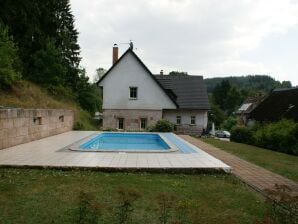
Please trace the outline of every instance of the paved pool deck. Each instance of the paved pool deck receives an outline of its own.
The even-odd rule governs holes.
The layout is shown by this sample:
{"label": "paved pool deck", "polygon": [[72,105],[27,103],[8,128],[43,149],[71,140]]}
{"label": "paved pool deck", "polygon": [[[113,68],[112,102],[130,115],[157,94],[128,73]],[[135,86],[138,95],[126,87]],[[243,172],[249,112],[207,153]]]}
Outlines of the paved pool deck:
{"label": "paved pool deck", "polygon": [[[5,167],[38,167],[61,168],[84,168],[102,170],[127,170],[131,169],[140,170],[160,170],[191,171],[202,171],[231,172],[231,168],[223,162],[177,136],[165,134],[165,137],[172,141],[174,141],[177,147],[188,146],[183,148],[180,152],[158,153],[135,153],[113,152],[90,152],[72,151],[68,149],[68,146],[89,136],[100,132],[88,131],[72,131],[49,137],[31,142],[0,150],[0,166]],[[174,136],[177,139],[173,140]]]}

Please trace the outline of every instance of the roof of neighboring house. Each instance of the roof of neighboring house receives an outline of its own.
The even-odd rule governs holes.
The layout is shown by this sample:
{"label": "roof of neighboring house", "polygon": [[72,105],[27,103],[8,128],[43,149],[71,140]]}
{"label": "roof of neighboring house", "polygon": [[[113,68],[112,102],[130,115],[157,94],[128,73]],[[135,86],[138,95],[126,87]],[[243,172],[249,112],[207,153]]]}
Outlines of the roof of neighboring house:
{"label": "roof of neighboring house", "polygon": [[179,107],[175,99],[175,96],[165,89],[163,87],[160,83],[161,82],[158,82],[156,78],[146,66],[142,61],[134,52],[131,48],[128,48],[123,54],[112,66],[99,80],[97,83],[97,86],[113,69],[128,53],[132,53],[132,54],[142,66],[148,73],[153,79],[157,84],[157,85],[161,87],[161,88],[171,100],[176,106],[178,109]]}
{"label": "roof of neighboring house", "polygon": [[287,118],[292,119],[298,121],[298,87],[294,88],[275,89],[255,108],[250,112],[250,117],[258,121],[277,121],[283,118]]}
{"label": "roof of neighboring house", "polygon": [[253,103],[243,103],[240,107],[236,112],[236,114],[249,113],[252,107]]}
{"label": "roof of neighboring house", "polygon": [[237,115],[249,114],[264,98],[264,96],[262,95],[258,95],[256,96],[250,97],[246,99],[236,112]]}
{"label": "roof of neighboring house", "polygon": [[174,98],[178,105],[180,109],[206,109],[206,110],[210,109],[209,104],[208,97],[204,81],[202,76],[178,75],[155,75],[156,79],[160,82],[164,89],[174,96]]}

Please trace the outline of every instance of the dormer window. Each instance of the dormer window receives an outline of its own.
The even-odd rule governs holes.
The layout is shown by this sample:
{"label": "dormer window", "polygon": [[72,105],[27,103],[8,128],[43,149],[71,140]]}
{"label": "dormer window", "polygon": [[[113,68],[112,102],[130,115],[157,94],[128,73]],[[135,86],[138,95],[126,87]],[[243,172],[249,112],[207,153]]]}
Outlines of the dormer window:
{"label": "dormer window", "polygon": [[137,92],[138,88],[136,87],[130,87],[130,99],[137,99],[138,93]]}

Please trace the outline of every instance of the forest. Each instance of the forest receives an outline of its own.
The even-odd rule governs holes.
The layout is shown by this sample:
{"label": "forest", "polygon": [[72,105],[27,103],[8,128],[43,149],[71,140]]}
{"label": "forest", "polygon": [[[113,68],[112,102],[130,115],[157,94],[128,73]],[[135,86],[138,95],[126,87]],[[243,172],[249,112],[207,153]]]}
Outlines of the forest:
{"label": "forest", "polygon": [[95,84],[91,84],[84,68],[80,66],[80,47],[78,43],[78,32],[74,25],[74,17],[72,13],[69,0],[50,0],[44,1],[34,0],[30,0],[30,5],[27,1],[19,0],[12,1],[6,0],[0,0],[0,89],[7,91],[11,91],[15,85],[20,85],[21,82],[33,83],[46,90],[49,95],[60,101],[74,102],[93,116],[95,111],[99,111],[101,106],[101,101],[100,93]]}

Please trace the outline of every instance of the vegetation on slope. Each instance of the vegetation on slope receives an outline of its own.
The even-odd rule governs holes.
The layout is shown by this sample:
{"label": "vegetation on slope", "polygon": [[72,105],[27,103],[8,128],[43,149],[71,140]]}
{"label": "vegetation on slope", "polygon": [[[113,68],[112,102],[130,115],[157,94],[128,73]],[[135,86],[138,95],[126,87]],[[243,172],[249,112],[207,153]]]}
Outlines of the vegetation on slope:
{"label": "vegetation on slope", "polygon": [[88,112],[84,110],[77,104],[73,101],[63,99],[63,97],[59,99],[52,96],[48,94],[48,91],[44,89],[39,86],[28,81],[20,81],[12,85],[10,89],[0,90],[0,106],[12,107],[23,108],[39,108],[43,109],[47,108],[56,109],[69,109],[74,111],[75,117],[75,128],[79,126],[83,130],[94,130],[97,128],[93,121],[91,116]]}

